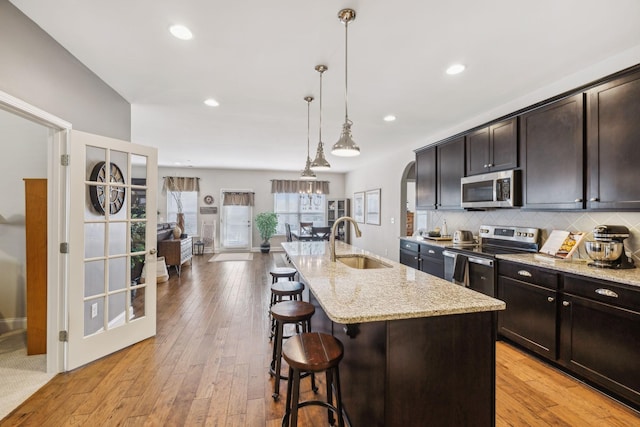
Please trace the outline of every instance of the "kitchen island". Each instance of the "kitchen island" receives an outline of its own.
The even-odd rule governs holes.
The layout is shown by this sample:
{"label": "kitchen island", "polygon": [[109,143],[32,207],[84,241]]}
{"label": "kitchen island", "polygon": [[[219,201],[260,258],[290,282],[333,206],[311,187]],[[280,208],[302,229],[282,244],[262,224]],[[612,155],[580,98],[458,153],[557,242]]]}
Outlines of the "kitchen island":
{"label": "kitchen island", "polygon": [[[309,299],[317,309],[312,321],[313,330],[334,334],[345,346],[345,356],[341,364],[342,388],[345,410],[353,426],[490,426],[495,424],[495,361],[496,311],[506,308],[503,302],[340,242],[336,242],[337,262],[331,262],[328,242],[287,242],[282,245],[310,291]],[[385,266],[379,268],[360,269],[347,266],[339,260],[345,253],[372,258]]]}

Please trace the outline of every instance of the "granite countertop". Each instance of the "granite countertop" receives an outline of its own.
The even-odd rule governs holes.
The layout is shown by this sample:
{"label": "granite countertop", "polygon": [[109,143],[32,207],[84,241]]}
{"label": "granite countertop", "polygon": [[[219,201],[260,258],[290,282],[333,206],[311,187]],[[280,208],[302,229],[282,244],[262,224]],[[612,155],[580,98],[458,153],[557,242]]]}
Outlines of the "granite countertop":
{"label": "granite countertop", "polygon": [[331,320],[344,324],[415,318],[500,310],[505,309],[505,303],[501,301],[403,265],[336,240],[336,252],[338,256],[346,254],[362,254],[381,261],[391,267],[362,270],[349,267],[338,261],[330,262],[329,242],[296,242],[282,242],[284,249],[307,285]]}
{"label": "granite countertop", "polygon": [[541,254],[504,254],[502,255],[497,255],[497,258],[543,268],[555,270],[566,273],[570,273],[596,279],[605,280],[635,286],[640,288],[640,268],[619,270],[602,268],[595,268],[587,265],[590,260],[569,260],[571,261],[557,259]]}

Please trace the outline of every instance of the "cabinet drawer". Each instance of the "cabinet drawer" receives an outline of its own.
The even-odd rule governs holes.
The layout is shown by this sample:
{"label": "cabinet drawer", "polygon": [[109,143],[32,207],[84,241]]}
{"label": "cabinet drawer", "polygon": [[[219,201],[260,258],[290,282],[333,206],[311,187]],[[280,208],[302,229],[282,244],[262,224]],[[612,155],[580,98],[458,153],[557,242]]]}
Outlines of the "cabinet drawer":
{"label": "cabinet drawer", "polygon": [[558,289],[558,274],[556,273],[540,269],[527,265],[509,262],[501,260],[498,263],[498,267],[499,275],[544,287],[551,289]]}
{"label": "cabinet drawer", "polygon": [[433,246],[424,244],[420,244],[420,252],[421,258],[435,258],[439,260],[443,260],[443,247]]}
{"label": "cabinet drawer", "polygon": [[629,309],[636,311],[640,311],[640,291],[628,288],[621,285],[610,282],[604,281],[593,280],[578,276],[565,275],[564,284],[564,292],[613,305]]}
{"label": "cabinet drawer", "polygon": [[418,252],[419,250],[419,243],[405,240],[401,240],[401,249],[409,251]]}

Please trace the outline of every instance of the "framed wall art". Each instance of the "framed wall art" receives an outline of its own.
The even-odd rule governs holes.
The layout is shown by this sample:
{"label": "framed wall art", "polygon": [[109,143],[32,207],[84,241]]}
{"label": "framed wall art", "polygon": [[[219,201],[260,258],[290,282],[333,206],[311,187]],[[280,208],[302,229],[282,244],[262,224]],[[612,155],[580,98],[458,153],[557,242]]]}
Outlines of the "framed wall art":
{"label": "framed wall art", "polygon": [[353,213],[355,221],[359,223],[365,223],[365,192],[355,192],[353,200],[354,200],[353,205]]}
{"label": "framed wall art", "polygon": [[366,212],[366,223],[374,225],[381,225],[380,205],[381,203],[381,189],[374,189],[366,192],[365,200]]}

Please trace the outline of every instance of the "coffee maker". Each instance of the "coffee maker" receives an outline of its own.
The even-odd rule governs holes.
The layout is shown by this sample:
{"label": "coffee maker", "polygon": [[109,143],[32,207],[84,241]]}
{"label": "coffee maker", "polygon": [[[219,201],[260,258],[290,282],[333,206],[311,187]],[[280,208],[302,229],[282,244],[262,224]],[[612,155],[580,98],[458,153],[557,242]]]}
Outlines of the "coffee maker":
{"label": "coffee maker", "polygon": [[628,269],[635,268],[634,261],[627,256],[624,244],[624,240],[630,236],[629,230],[626,226],[618,225],[598,225],[593,230],[594,241],[585,242],[585,246],[587,253],[594,262],[587,265],[594,267],[618,269]]}

